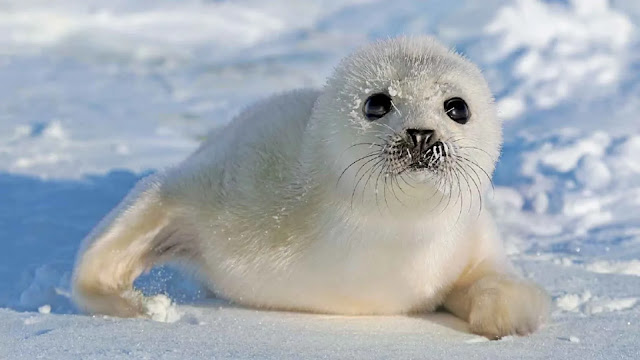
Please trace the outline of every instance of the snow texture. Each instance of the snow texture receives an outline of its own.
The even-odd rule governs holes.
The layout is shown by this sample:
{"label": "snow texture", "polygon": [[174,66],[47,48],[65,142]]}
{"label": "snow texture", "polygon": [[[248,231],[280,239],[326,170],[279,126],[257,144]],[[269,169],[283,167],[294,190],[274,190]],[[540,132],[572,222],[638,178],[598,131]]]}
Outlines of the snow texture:
{"label": "snow texture", "polygon": [[[640,21],[640,2],[632,0],[598,0],[382,1],[376,0],[324,1],[70,0],[0,0],[0,243],[0,359],[237,358],[397,358],[640,359]],[[80,240],[126,193],[143,174],[180,161],[193,150],[208,129],[226,123],[245,106],[272,93],[298,87],[319,86],[340,58],[364,42],[404,34],[431,34],[459,50],[482,67],[494,91],[505,126],[506,145],[495,175],[495,189],[489,196],[510,256],[525,275],[545,286],[555,302],[551,324],[528,338],[511,337],[491,342],[468,333],[465,323],[444,312],[416,317],[349,317],[260,311],[237,307],[213,298],[179,270],[159,267],[137,282],[147,294],[158,294],[146,305],[154,320],[91,317],[78,313],[69,299],[69,276]]]}

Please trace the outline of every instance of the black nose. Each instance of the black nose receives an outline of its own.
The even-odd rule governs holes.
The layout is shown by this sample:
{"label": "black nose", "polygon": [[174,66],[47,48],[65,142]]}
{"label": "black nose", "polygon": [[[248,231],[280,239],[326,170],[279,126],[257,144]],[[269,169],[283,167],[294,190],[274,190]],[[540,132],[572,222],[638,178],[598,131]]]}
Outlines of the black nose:
{"label": "black nose", "polygon": [[412,141],[414,146],[415,147],[420,149],[420,151],[428,144],[430,139],[434,135],[434,130],[422,129],[407,129],[406,131],[409,137]]}

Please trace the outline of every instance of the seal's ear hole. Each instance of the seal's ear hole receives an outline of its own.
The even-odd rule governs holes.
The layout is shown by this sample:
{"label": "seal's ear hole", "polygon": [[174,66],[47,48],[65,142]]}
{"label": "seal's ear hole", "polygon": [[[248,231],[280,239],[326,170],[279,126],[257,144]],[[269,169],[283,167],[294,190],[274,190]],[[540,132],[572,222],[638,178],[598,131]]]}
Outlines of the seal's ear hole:
{"label": "seal's ear hole", "polygon": [[377,120],[381,118],[391,111],[392,105],[392,100],[390,96],[384,93],[377,93],[368,97],[365,102],[363,108],[363,112],[368,121],[373,121]]}
{"label": "seal's ear hole", "polygon": [[449,99],[444,102],[444,110],[447,115],[453,120],[460,124],[466,124],[471,116],[467,103],[463,99],[458,97],[453,98]]}

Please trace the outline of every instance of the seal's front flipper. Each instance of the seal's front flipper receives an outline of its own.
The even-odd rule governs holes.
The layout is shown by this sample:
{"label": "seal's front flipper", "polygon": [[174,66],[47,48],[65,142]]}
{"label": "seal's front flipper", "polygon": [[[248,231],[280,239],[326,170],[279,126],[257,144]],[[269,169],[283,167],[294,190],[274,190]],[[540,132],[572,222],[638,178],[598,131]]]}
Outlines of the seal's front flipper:
{"label": "seal's front flipper", "polygon": [[179,226],[175,208],[162,198],[159,179],[160,175],[152,175],[138,183],[121,204],[108,215],[96,229],[84,241],[77,258],[72,281],[73,296],[77,305],[86,312],[125,317],[152,316],[146,305],[147,301],[140,292],[133,289],[133,282],[141,273],[164,261],[194,256],[198,252],[191,247],[193,243],[185,233],[185,225]]}

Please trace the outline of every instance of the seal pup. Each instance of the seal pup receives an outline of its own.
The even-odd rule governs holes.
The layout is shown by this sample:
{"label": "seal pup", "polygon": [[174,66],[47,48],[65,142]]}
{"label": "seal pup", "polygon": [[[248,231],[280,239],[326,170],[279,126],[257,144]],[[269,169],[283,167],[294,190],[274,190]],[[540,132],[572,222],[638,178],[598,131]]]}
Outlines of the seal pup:
{"label": "seal pup", "polygon": [[491,92],[478,67],[427,36],[384,40],[364,47],[342,60],[322,90],[299,90],[273,96],[245,110],[228,125],[212,132],[198,150],[181,164],[141,180],[120,205],[86,238],[77,258],[72,281],[74,300],[86,312],[126,317],[152,316],[148,298],[131,286],[142,272],[167,260],[187,263],[216,294],[237,303],[260,308],[343,314],[399,314],[430,311],[441,305],[468,322],[472,332],[492,338],[535,331],[547,318],[550,299],[540,287],[516,275],[504,253],[502,243],[483,201],[502,144],[501,121],[497,116]]}

